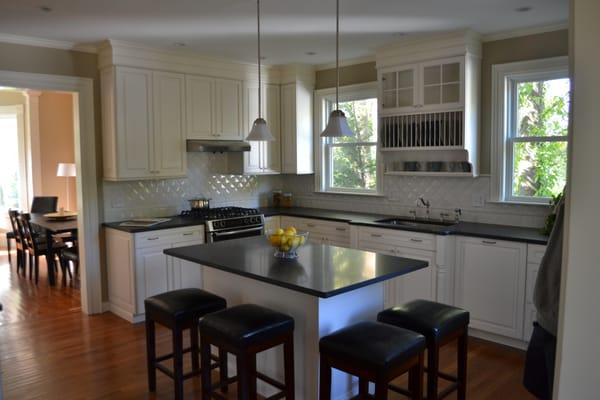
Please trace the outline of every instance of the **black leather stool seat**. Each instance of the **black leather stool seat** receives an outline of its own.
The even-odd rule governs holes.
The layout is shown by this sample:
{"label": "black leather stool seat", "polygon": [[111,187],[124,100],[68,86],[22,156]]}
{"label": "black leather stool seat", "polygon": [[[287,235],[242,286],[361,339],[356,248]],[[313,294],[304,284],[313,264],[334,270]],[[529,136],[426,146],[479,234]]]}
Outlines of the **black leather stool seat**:
{"label": "black leather stool seat", "polygon": [[294,322],[293,318],[285,314],[263,307],[253,304],[243,304],[210,314],[200,321],[200,329],[202,333],[211,336],[216,337],[226,342],[231,346],[237,348],[244,348],[262,342],[271,338],[294,331]]}
{"label": "black leather stool seat", "polygon": [[428,340],[438,341],[443,339],[445,336],[465,327],[469,324],[469,312],[455,307],[426,300],[414,300],[403,305],[390,308],[383,311],[378,314],[378,321],[412,330],[426,336]]}
{"label": "black leather stool seat", "polygon": [[[188,288],[171,291],[150,297],[145,300],[145,311],[147,316],[158,322],[174,323],[201,317],[206,314],[226,308],[226,301],[224,298],[202,290],[194,288]],[[197,322],[193,321],[194,325]]]}
{"label": "black leather stool seat", "polygon": [[425,337],[418,333],[382,323],[366,321],[344,328],[322,338],[319,343],[320,352],[329,355],[376,370],[387,370],[403,363],[421,352],[425,349]]}

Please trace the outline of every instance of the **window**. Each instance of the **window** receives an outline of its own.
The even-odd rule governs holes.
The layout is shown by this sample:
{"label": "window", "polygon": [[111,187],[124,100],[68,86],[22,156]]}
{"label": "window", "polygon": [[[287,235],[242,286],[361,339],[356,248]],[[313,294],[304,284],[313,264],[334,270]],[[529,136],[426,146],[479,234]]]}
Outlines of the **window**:
{"label": "window", "polygon": [[499,201],[548,204],[549,199],[561,193],[566,183],[570,81],[568,77],[567,59],[557,58],[493,66],[494,83],[493,110],[495,145],[492,150],[495,160],[492,173],[497,197]]}
{"label": "window", "polygon": [[[317,191],[337,193],[372,194],[379,194],[377,152],[378,128],[376,89],[374,85],[363,85],[351,87],[340,88],[340,99],[339,108],[345,113],[349,126],[356,135],[352,137],[332,138],[318,138],[321,144],[320,148],[321,152],[318,184]],[[335,93],[329,89],[325,91],[319,91],[317,95],[322,116],[316,119],[322,123],[315,128],[317,137],[326,126],[329,114],[335,108]]]}

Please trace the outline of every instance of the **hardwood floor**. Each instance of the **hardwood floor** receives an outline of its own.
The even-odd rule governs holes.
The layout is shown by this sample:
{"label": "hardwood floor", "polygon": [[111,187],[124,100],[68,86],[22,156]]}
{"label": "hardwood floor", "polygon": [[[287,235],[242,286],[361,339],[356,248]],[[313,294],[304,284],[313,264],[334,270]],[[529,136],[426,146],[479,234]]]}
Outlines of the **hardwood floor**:
{"label": "hardwood floor", "polygon": [[[5,400],[45,399],[172,399],[172,382],[162,374],[158,373],[158,393],[152,394],[147,393],[145,362],[145,337],[143,324],[133,325],[109,313],[95,316],[81,314],[78,288],[68,287],[49,288],[46,283],[45,264],[41,268],[40,284],[37,286],[16,274],[15,266],[9,266],[5,253],[0,253],[0,301],[5,309],[0,314],[0,364]],[[531,399],[521,384],[524,352],[472,338],[469,345],[468,366],[468,396],[469,400],[488,399]],[[442,352],[441,363],[444,370],[455,373],[453,348],[447,348]],[[199,378],[185,382],[186,399],[200,399]],[[166,330],[158,329],[157,336],[159,354],[170,350],[170,337]],[[235,398],[235,390],[230,390],[230,398]],[[404,398],[390,394],[391,400]]]}

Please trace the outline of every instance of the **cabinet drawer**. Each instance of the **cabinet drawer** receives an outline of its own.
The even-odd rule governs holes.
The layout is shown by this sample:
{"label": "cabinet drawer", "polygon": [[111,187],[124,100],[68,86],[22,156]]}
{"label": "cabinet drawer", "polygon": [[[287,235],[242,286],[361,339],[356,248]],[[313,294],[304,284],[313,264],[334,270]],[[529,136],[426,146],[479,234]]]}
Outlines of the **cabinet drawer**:
{"label": "cabinet drawer", "polygon": [[527,262],[530,263],[537,264],[541,263],[541,261],[544,255],[546,250],[546,246],[542,245],[538,245],[528,244],[527,249]]}
{"label": "cabinet drawer", "polygon": [[200,240],[204,241],[204,225],[195,226],[144,232],[135,234],[135,248],[142,248],[163,245],[167,246],[181,242],[187,242]]}
{"label": "cabinet drawer", "polygon": [[432,251],[435,251],[435,237],[434,235],[415,232],[365,227],[360,227],[359,232],[359,242],[372,242],[381,243],[385,245]]}
{"label": "cabinet drawer", "polygon": [[281,227],[284,228],[291,226],[295,227],[301,231],[307,231],[323,237],[349,242],[350,234],[350,227],[347,223],[322,220],[310,218],[284,217],[281,217]]}

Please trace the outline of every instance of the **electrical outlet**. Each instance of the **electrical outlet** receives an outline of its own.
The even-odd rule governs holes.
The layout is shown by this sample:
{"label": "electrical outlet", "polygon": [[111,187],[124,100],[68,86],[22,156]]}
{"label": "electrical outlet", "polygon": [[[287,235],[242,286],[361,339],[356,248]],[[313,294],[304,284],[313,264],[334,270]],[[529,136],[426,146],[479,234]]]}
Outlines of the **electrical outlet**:
{"label": "electrical outlet", "polygon": [[472,206],[480,208],[485,206],[485,198],[484,194],[477,193],[473,193],[475,194],[472,194]]}

